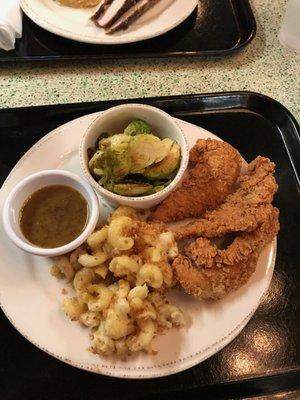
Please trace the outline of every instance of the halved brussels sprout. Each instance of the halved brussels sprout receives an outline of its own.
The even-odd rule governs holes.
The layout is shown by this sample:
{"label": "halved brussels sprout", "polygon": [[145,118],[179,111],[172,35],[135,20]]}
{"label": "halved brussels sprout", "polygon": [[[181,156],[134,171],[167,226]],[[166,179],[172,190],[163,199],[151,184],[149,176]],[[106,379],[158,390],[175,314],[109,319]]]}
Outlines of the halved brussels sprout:
{"label": "halved brussels sprout", "polygon": [[90,171],[102,179],[98,183],[103,184],[112,181],[118,181],[129,173],[131,165],[131,159],[129,153],[129,143],[131,138],[129,136],[122,134],[118,134],[105,138],[104,138],[99,141],[99,145],[100,149],[98,149],[89,162]]}
{"label": "halved brussels sprout", "polygon": [[147,179],[152,180],[162,179],[167,178],[171,174],[178,168],[180,161],[180,146],[174,142],[169,153],[163,160],[158,163],[148,166],[145,170],[143,174]]}
{"label": "halved brussels sprout", "polygon": [[169,153],[174,142],[174,141],[168,138],[164,138],[166,139],[161,140],[161,144],[160,148],[157,153],[157,156],[155,160],[155,163],[162,161],[168,154]]}
{"label": "halved brussels sprout", "polygon": [[131,166],[131,173],[136,173],[154,163],[154,162],[157,157],[157,155],[161,148],[161,140],[157,137],[151,134],[147,135],[142,134],[138,134],[132,138],[129,146],[132,165]]}
{"label": "halved brussels sprout", "polygon": [[159,186],[154,186],[146,193],[145,194],[149,195],[154,194],[164,189],[165,186],[163,185],[157,185]]}
{"label": "halved brussels sprout", "polygon": [[105,151],[105,171],[108,180],[118,181],[125,177],[130,171],[131,167],[131,158],[128,149],[119,150],[115,149],[113,146]]}
{"label": "halved brussels sprout", "polygon": [[132,182],[128,183],[118,183],[113,185],[113,187],[112,191],[120,195],[127,196],[138,196],[148,192],[148,191],[152,189],[152,185],[148,183],[138,182]]}
{"label": "halved brussels sprout", "polygon": [[131,165],[131,158],[129,154],[129,149],[130,137],[126,135],[122,134],[117,134],[102,140],[101,146],[106,149],[104,150],[105,168],[105,181],[118,181],[125,177],[130,171]]}
{"label": "halved brussels sprout", "polygon": [[120,134],[115,134],[109,137],[103,139],[99,141],[99,148],[103,150],[105,150],[112,147],[117,150],[122,150],[128,147],[128,145],[131,139],[128,135],[122,133]]}
{"label": "halved brussels sprout", "polygon": [[134,120],[125,128],[124,133],[125,134],[130,136],[134,136],[138,134],[150,134],[152,130],[151,128],[145,121],[137,119],[138,120]]}

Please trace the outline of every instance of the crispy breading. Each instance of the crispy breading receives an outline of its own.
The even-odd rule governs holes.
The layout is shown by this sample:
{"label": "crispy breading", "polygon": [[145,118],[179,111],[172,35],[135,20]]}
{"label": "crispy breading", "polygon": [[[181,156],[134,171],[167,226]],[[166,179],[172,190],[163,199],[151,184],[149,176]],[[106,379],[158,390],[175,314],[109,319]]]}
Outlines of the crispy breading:
{"label": "crispy breading", "polygon": [[172,192],[170,196],[161,203],[152,214],[152,219],[166,222],[175,221],[190,217],[195,217],[199,216],[209,209],[213,209],[223,202],[225,198],[231,191],[240,173],[241,165],[241,157],[237,150],[227,143],[216,140],[206,139],[199,139],[190,152],[190,168],[180,187]]}
{"label": "crispy breading", "polygon": [[184,252],[185,255],[180,255],[174,260],[173,266],[178,280],[187,293],[201,299],[218,299],[239,288],[247,282],[255,270],[260,253],[264,246],[270,242],[276,235],[279,229],[278,215],[279,213],[275,207],[271,207],[265,217],[265,221],[252,232],[243,232],[238,235],[227,249],[223,250],[219,250],[207,238],[200,238],[185,247]]}
{"label": "crispy breading", "polygon": [[[212,211],[207,211],[202,218],[176,230],[176,239],[184,239],[194,237],[200,237],[185,247],[183,253],[174,260],[173,265],[177,278],[185,290],[197,298],[206,299],[218,299],[230,292],[239,288],[246,283],[255,270],[260,253],[264,246],[270,242],[277,234],[279,227],[278,217],[279,212],[271,203],[278,186],[273,175],[275,166],[268,158],[258,157],[249,164],[246,174],[240,177],[237,190],[228,196],[220,207]],[[224,250],[219,249],[207,239],[221,237],[227,234],[235,232],[236,236],[232,243]]]}
{"label": "crispy breading", "polygon": [[131,234],[134,239],[134,246],[130,249],[130,253],[136,254],[140,253],[150,246],[155,244],[159,234],[167,231],[167,227],[162,223],[158,222],[159,223],[154,223],[142,221],[136,221],[135,225],[131,232]]}
{"label": "crispy breading", "polygon": [[181,239],[200,236],[209,238],[222,236],[230,232],[245,231],[251,231],[257,228],[263,221],[272,208],[271,203],[278,186],[273,175],[275,165],[269,159],[259,156],[249,164],[246,174],[240,177],[238,182],[239,186],[237,190],[228,196],[223,204],[218,208],[211,211],[207,211],[201,219],[180,227],[176,229],[175,236],[177,240]]}

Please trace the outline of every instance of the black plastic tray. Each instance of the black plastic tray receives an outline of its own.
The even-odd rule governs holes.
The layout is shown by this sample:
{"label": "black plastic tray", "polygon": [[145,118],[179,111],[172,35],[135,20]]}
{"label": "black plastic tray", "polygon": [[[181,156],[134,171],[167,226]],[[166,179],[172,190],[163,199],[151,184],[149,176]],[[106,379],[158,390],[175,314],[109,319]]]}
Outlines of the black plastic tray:
{"label": "black plastic tray", "polygon": [[[248,161],[260,154],[271,158],[277,164],[276,177],[280,187],[274,203],[280,210],[281,228],[278,239],[278,252],[274,276],[269,291],[251,320],[238,337],[221,351],[206,361],[184,372],[165,378],[144,381],[120,380],[89,373],[69,366],[51,357],[35,347],[19,334],[1,312],[0,369],[1,373],[0,400],[31,399],[67,399],[77,400],[101,397],[106,400],[113,399],[152,399],[177,399],[197,397],[200,393],[204,399],[234,398],[300,388],[300,306],[299,302],[300,282],[299,248],[300,228],[300,198],[299,194],[300,150],[299,127],[291,114],[280,103],[259,94],[244,92],[228,93],[131,100],[160,107],[175,116],[204,127],[235,146]],[[125,102],[126,100],[94,103],[62,105],[0,110],[0,178],[2,183],[21,155],[46,133],[71,119]]]}
{"label": "black plastic tray", "polygon": [[242,48],[252,40],[256,32],[256,23],[248,0],[199,0],[199,6],[187,20],[171,31],[156,38],[133,44],[119,45],[97,45],[81,43],[65,39],[50,33],[39,27],[25,16],[23,20],[24,24],[23,37],[17,41],[15,50],[8,52],[0,51],[0,62],[11,61],[31,61],[81,59],[111,59],[134,58],[180,56],[188,56],[223,55],[229,54]]}

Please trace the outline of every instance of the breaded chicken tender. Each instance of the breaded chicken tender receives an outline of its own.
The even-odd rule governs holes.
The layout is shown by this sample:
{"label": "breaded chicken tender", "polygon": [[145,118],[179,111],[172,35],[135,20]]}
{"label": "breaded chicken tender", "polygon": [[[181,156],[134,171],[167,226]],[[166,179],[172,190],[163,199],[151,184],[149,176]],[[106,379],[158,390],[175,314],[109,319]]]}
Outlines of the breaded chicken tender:
{"label": "breaded chicken tender", "polygon": [[[248,165],[247,173],[239,178],[239,188],[232,194],[228,196],[220,207],[212,211],[207,211],[203,218],[177,229],[176,234],[176,239],[185,239],[193,237],[199,237],[198,239],[184,247],[183,253],[176,258],[172,264],[178,281],[187,292],[198,298],[205,299],[218,299],[239,288],[246,283],[255,270],[259,255],[264,246],[272,241],[279,231],[278,210],[271,203],[278,186],[273,175],[275,166],[268,158],[258,157]],[[219,238],[234,233],[235,237],[231,244],[225,249],[219,249],[207,238]]]}
{"label": "breaded chicken tender", "polygon": [[199,139],[190,152],[190,168],[180,187],[172,192],[170,196],[161,203],[152,214],[152,218],[159,221],[168,222],[181,220],[190,217],[197,217],[204,213],[207,209],[213,209],[223,202],[226,197],[231,191],[240,173],[241,165],[241,157],[237,150],[227,143],[221,141],[208,139]]}
{"label": "breaded chicken tender", "polygon": [[214,210],[205,212],[203,218],[176,229],[175,236],[177,240],[193,237],[201,236],[210,238],[219,237],[231,232],[244,231],[251,231],[257,228],[265,219],[265,217],[272,209],[271,203],[278,186],[273,175],[275,166],[269,159],[259,156],[249,164],[245,175],[241,176],[238,182],[239,187],[236,191],[228,196],[222,205]]}
{"label": "breaded chicken tender", "polygon": [[219,250],[207,238],[200,238],[185,247],[184,251],[184,255],[179,255],[174,261],[172,265],[178,280],[186,292],[200,299],[218,299],[239,288],[247,282],[255,270],[260,253],[266,244],[270,243],[277,234],[279,229],[278,216],[278,211],[274,206],[265,217],[264,222],[252,232],[244,232],[238,235],[227,249],[223,250]]}

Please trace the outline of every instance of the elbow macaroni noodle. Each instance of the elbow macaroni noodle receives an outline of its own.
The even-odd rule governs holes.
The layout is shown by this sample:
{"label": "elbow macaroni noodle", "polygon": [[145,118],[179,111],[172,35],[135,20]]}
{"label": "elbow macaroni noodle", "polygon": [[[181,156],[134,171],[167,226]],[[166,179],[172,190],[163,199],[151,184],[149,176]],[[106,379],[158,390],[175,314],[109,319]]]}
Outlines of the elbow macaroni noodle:
{"label": "elbow macaroni noodle", "polygon": [[120,216],[120,217],[113,219],[110,224],[108,228],[108,241],[115,249],[120,250],[128,250],[132,248],[134,244],[133,238],[126,236],[125,231],[133,227],[134,221],[130,218],[126,216]]}
{"label": "elbow macaroni noodle", "polygon": [[75,291],[74,297],[64,299],[63,310],[72,321],[77,321],[91,329],[91,351],[102,356],[109,356],[113,354],[123,357],[131,353],[142,351],[150,352],[152,348],[152,341],[156,334],[163,329],[169,329],[175,326],[183,326],[185,323],[183,314],[175,305],[169,304],[165,296],[166,290],[174,285],[175,280],[170,262],[179,253],[172,233],[167,231],[159,224],[149,224],[139,219],[137,213],[129,207],[119,207],[111,216],[108,224],[90,235],[86,244],[81,246],[69,255],[58,257],[55,264],[52,268],[51,273],[58,278],[64,276],[71,282]]}

